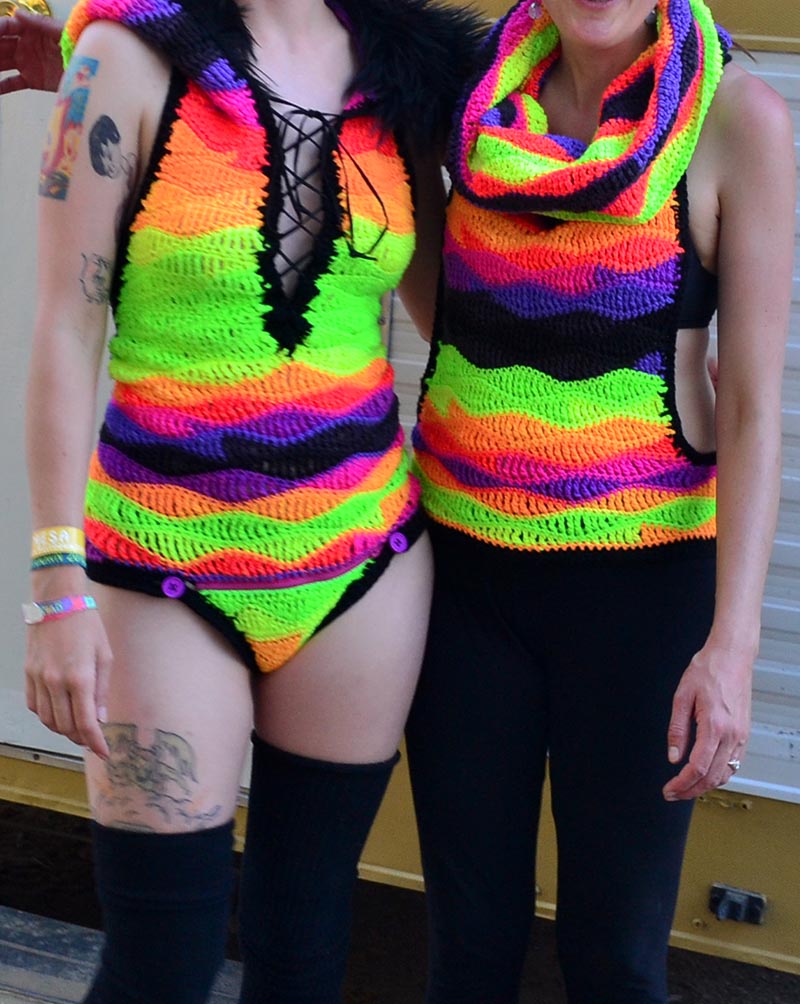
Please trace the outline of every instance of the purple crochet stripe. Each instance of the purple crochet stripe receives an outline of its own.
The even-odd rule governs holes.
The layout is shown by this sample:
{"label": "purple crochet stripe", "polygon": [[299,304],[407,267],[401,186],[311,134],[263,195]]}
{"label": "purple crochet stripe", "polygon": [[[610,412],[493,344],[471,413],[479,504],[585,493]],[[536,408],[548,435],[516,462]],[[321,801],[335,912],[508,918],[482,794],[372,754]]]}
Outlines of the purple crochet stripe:
{"label": "purple crochet stripe", "polygon": [[[225,426],[226,430],[239,435],[260,437],[272,435],[275,441],[288,444],[305,440],[344,424],[369,424],[383,420],[393,407],[395,396],[391,386],[377,389],[372,395],[364,397],[358,406],[349,411],[336,412],[330,409],[316,409],[288,405],[239,423],[231,422]],[[163,436],[166,441],[179,443],[183,440],[200,435],[211,434],[220,427],[217,423],[207,422],[201,418],[184,416],[182,430],[172,435],[142,428],[142,432]],[[130,414],[125,409],[115,405],[122,414],[123,418],[139,429],[135,411]],[[275,436],[276,429],[280,435]]]}
{"label": "purple crochet stripe", "polygon": [[525,319],[541,319],[578,312],[590,312],[616,320],[633,320],[671,306],[674,302],[679,276],[679,266],[675,261],[632,275],[618,274],[606,269],[597,269],[595,275],[605,280],[603,287],[584,294],[571,294],[556,292],[530,278],[515,284],[501,286],[487,283],[472,272],[460,256],[448,255],[445,260],[448,287],[464,292],[485,294],[512,314]]}
{"label": "purple crochet stripe", "polygon": [[223,58],[216,58],[198,74],[197,81],[204,89],[210,92],[223,91],[242,91],[248,89],[245,81],[237,76],[230,64]]}
{"label": "purple crochet stripe", "polygon": [[[611,461],[608,466],[615,470],[605,475],[573,474],[556,477],[536,477],[521,468],[537,466],[533,464],[521,464],[519,458],[508,458],[509,471],[506,476],[499,476],[459,458],[440,454],[436,458],[464,487],[485,490],[518,490],[556,500],[590,502],[626,490],[647,489],[659,491],[672,491],[679,495],[710,482],[714,476],[713,468],[697,467],[679,463],[668,469],[657,472],[640,471],[641,466],[622,461]],[[425,449],[424,439],[418,436],[420,449]]]}
{"label": "purple crochet stripe", "polygon": [[636,371],[663,377],[666,371],[665,360],[661,352],[655,351],[643,357],[635,362],[632,367]]}
{"label": "purple crochet stripe", "polygon": [[[279,495],[297,488],[297,482],[255,472],[229,469],[217,472],[182,476],[162,476],[132,460],[110,445],[101,443],[98,447],[98,457],[104,471],[113,479],[121,483],[134,483],[156,485],[175,485],[220,501],[233,504],[244,503],[271,496]],[[339,467],[303,481],[303,487],[312,489],[355,488],[363,479],[364,472],[362,459],[357,456],[343,462]]]}
{"label": "purple crochet stripe", "polygon": [[[224,456],[224,441],[233,435],[252,440],[253,445],[272,446],[287,446],[300,444],[342,426],[369,426],[385,419],[393,400],[393,395],[382,395],[388,398],[388,407],[379,401],[367,401],[365,406],[338,416],[311,415],[304,427],[295,421],[289,422],[281,429],[280,423],[271,415],[241,425],[211,426],[204,428],[199,419],[191,436],[169,436],[151,432],[129,418],[127,414],[114,403],[110,403],[106,413],[106,424],[117,441],[151,447],[159,446],[180,447],[182,443],[190,444],[191,452],[211,459]],[[281,434],[275,436],[277,429]]]}

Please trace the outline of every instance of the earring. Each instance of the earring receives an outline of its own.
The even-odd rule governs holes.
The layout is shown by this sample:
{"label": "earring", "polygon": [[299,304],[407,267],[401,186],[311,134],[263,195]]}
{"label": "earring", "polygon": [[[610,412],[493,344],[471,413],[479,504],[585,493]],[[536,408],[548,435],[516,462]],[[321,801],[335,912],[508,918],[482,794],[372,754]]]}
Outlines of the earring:
{"label": "earring", "polygon": [[650,13],[646,16],[645,20],[645,24],[650,27],[656,25],[657,21],[657,9],[655,6]]}
{"label": "earring", "polygon": [[532,20],[538,20],[543,15],[542,6],[540,0],[533,0],[529,7],[528,11],[529,15]]}

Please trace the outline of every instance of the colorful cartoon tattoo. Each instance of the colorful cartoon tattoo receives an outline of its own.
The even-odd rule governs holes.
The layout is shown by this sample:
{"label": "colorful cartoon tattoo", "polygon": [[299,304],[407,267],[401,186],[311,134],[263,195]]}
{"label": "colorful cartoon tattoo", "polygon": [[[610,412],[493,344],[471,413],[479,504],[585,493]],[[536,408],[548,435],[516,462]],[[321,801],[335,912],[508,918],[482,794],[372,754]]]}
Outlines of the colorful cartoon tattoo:
{"label": "colorful cartoon tattoo", "polygon": [[39,192],[40,196],[62,200],[66,199],[73,168],[77,155],[89,93],[90,80],[96,75],[99,64],[98,59],[80,58],[71,64],[61,88],[52,117],[40,173]]}

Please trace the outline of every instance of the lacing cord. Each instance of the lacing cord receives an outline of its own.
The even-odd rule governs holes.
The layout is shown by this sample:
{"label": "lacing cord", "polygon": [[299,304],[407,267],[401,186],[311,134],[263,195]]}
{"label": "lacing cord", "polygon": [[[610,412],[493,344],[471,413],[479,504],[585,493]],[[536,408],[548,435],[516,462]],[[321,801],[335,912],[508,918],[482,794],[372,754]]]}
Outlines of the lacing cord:
{"label": "lacing cord", "polygon": [[[271,101],[273,115],[278,123],[284,154],[282,159],[281,188],[289,208],[283,207],[291,225],[277,234],[279,243],[276,253],[285,265],[280,273],[282,278],[291,271],[300,276],[313,256],[313,244],[324,223],[326,202],[324,189],[316,179],[322,176],[321,165],[328,152],[336,155],[339,163],[344,201],[344,237],[352,257],[370,259],[389,228],[388,214],[379,193],[357,160],[340,140],[340,117],[301,107],[285,99],[272,96]],[[383,222],[378,235],[367,250],[357,249],[349,193],[348,166],[357,172],[379,207]],[[311,242],[307,252],[294,261],[282,246],[285,239],[301,230],[307,234]],[[304,168],[300,158],[307,144],[312,144],[317,154]],[[318,204],[310,207],[302,198],[311,192]],[[307,127],[309,120],[314,126]],[[336,203],[335,192],[332,202]]]}

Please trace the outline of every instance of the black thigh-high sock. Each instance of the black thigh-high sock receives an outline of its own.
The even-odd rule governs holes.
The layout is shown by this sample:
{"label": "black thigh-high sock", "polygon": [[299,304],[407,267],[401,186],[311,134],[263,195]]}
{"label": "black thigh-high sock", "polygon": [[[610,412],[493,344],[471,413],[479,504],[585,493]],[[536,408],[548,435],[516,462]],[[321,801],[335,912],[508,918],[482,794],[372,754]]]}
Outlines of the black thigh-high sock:
{"label": "black thigh-high sock", "polygon": [[254,736],[247,830],[240,891],[240,934],[244,972],[240,1004],[339,1004],[349,945],[352,902],[358,859],[398,756],[381,763],[344,764],[321,761],[280,751]]}
{"label": "black thigh-high sock", "polygon": [[189,833],[165,834],[134,832],[93,824],[96,884],[104,916],[106,937],[99,970],[83,1004],[200,1004],[205,1001],[224,956],[232,883],[232,821],[221,826]]}

